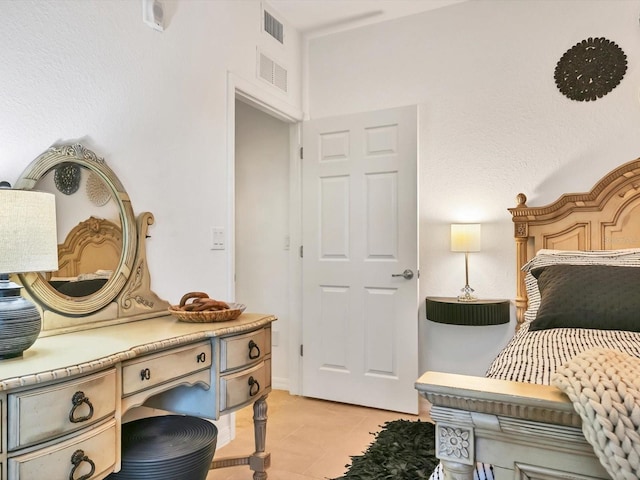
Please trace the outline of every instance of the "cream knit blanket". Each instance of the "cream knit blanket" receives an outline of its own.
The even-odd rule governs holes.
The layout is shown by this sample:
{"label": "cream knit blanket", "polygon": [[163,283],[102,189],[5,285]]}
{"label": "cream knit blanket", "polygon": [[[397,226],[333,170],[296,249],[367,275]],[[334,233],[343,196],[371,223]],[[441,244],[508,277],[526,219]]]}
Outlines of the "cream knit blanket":
{"label": "cream knit blanket", "polygon": [[582,419],[582,429],[586,439],[592,446],[599,460],[614,480],[638,480],[640,476],[640,359],[617,351],[601,348],[594,348],[581,353],[558,369],[552,377],[552,384],[562,390],[572,401],[575,409]]}

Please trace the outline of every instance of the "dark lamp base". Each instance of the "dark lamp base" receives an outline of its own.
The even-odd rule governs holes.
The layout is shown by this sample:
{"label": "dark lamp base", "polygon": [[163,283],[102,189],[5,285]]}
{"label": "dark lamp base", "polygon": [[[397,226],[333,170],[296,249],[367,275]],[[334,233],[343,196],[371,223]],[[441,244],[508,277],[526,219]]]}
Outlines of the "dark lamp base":
{"label": "dark lamp base", "polygon": [[5,360],[15,358],[19,358],[23,357],[24,353],[24,351],[20,351],[22,352],[13,353],[13,354],[0,355],[0,360]]}
{"label": "dark lamp base", "polygon": [[19,295],[19,288],[15,289],[15,284],[12,284],[10,289],[17,293],[13,295],[7,295],[9,289],[2,289],[0,281],[0,359],[6,359],[18,357],[22,355],[24,351],[31,347],[38,337],[41,330],[41,317],[35,305],[30,301]]}

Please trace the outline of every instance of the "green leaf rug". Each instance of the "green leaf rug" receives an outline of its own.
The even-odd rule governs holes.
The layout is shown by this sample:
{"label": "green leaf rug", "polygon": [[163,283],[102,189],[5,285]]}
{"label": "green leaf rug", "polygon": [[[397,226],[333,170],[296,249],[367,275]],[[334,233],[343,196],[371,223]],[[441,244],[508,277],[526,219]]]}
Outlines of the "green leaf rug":
{"label": "green leaf rug", "polygon": [[382,430],[375,435],[375,440],[362,455],[352,456],[352,462],[347,471],[344,475],[333,480],[411,480],[428,479],[438,462],[435,456],[435,428],[432,423],[420,421],[396,420],[382,424]]}

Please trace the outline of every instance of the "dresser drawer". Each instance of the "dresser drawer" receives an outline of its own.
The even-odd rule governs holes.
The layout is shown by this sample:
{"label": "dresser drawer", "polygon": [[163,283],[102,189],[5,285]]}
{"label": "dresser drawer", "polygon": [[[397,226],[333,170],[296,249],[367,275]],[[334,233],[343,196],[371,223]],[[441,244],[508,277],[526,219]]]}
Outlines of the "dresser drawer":
{"label": "dresser drawer", "polygon": [[8,480],[30,480],[48,478],[61,480],[70,478],[77,479],[90,474],[93,467],[94,472],[90,476],[84,477],[94,479],[103,478],[114,469],[116,457],[116,423],[113,419],[67,441],[17,456],[8,459]]}
{"label": "dresser drawer", "polygon": [[116,372],[114,368],[96,374],[39,388],[24,391],[8,395],[8,413],[9,421],[8,450],[12,450],[60,436],[85,427],[114,414],[116,403]]}
{"label": "dresser drawer", "polygon": [[207,341],[177,349],[173,349],[167,352],[150,355],[123,364],[122,371],[123,395],[129,395],[178,378],[191,373],[211,367],[211,344]]}
{"label": "dresser drawer", "polygon": [[244,367],[261,361],[271,350],[271,328],[263,328],[246,334],[221,338],[220,342],[221,352],[221,373]]}
{"label": "dresser drawer", "polygon": [[220,379],[220,412],[223,413],[227,410],[233,409],[249,402],[252,402],[269,392],[271,388],[271,361],[270,358],[257,365],[248,369],[232,374],[226,375]]}

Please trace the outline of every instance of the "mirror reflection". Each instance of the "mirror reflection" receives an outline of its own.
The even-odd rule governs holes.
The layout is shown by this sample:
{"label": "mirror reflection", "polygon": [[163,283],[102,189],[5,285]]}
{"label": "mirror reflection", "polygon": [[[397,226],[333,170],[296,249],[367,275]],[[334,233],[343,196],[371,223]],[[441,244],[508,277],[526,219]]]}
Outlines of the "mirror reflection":
{"label": "mirror reflection", "polygon": [[118,267],[122,254],[122,232],[119,208],[113,198],[110,187],[96,172],[75,163],[62,163],[48,172],[37,181],[35,189],[52,193],[56,196],[58,237],[59,271],[41,274],[52,288],[60,295],[70,297],[83,297],[99,291],[109,280]]}
{"label": "mirror reflection", "polygon": [[119,179],[103,159],[79,143],[53,145],[32,161],[17,180],[13,188],[25,190],[39,189],[51,192],[56,196],[56,212],[58,217],[59,269],[51,274],[29,272],[19,274],[19,282],[24,286],[23,295],[30,297],[42,311],[42,334],[50,335],[91,328],[98,324],[105,325],[166,314],[169,304],[150,290],[150,279],[146,261],[145,241],[148,227],[154,223],[153,215],[147,211],[135,217],[129,196]]}

